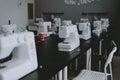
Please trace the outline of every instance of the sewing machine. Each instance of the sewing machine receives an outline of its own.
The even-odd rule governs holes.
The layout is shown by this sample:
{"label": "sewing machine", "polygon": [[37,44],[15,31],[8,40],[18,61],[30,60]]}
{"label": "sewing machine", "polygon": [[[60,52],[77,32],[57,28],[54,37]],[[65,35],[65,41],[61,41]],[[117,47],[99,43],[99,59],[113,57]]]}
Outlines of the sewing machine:
{"label": "sewing machine", "polygon": [[73,50],[78,47],[79,47],[80,44],[79,37],[77,29],[77,26],[75,25],[68,25],[70,26],[66,25],[62,25],[64,26],[59,27],[59,33],[58,31],[59,35],[60,38],[65,38],[63,42],[58,43],[58,49],[61,51],[68,51],[68,52]]}
{"label": "sewing machine", "polygon": [[67,26],[72,25],[72,21],[70,20],[63,20],[62,22],[62,26],[63,25]]}
{"label": "sewing machine", "polygon": [[45,20],[42,18],[36,18],[35,20],[35,24],[40,23],[38,22],[43,22]]}
{"label": "sewing machine", "polygon": [[91,37],[91,31],[90,24],[87,22],[82,22],[78,24],[79,31],[82,31],[81,35],[80,33],[79,36],[80,38],[86,40],[90,39]]}
{"label": "sewing machine", "polygon": [[38,25],[39,30],[38,28],[39,34],[41,34],[41,33],[45,34],[46,37],[52,34],[54,34],[54,31],[49,30],[51,29],[51,22],[39,22]]}
{"label": "sewing machine", "polygon": [[61,25],[61,18],[54,18],[53,22],[53,26],[58,27],[62,26]]}
{"label": "sewing machine", "polygon": [[38,65],[37,62],[36,51],[35,47],[34,34],[31,32],[27,32],[13,33],[13,31],[10,25],[3,25],[2,28],[2,34],[0,36],[0,61],[1,61],[7,57],[9,57],[12,53],[12,58],[9,60],[5,62],[1,62],[0,67],[0,80],[17,80],[31,72],[35,70],[35,68],[36,70]]}
{"label": "sewing machine", "polygon": [[109,19],[107,18],[101,18],[101,25],[102,31],[106,31],[106,33],[109,26]]}
{"label": "sewing machine", "polygon": [[51,31],[53,31],[57,34],[58,34],[58,30],[61,25],[61,18],[55,18],[53,17],[51,21],[52,23]]}
{"label": "sewing machine", "polygon": [[102,31],[101,25],[101,21],[99,20],[95,21],[93,21],[93,26],[94,28],[93,33],[97,35],[97,36],[101,36],[100,35]]}

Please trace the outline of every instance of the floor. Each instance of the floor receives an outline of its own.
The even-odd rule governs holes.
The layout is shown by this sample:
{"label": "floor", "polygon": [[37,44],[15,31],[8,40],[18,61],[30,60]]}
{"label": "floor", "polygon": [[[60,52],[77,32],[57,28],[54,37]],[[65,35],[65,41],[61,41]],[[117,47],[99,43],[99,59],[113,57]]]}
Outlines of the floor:
{"label": "floor", "polygon": [[113,79],[116,80],[120,80],[120,56],[118,57],[115,56],[113,59]]}

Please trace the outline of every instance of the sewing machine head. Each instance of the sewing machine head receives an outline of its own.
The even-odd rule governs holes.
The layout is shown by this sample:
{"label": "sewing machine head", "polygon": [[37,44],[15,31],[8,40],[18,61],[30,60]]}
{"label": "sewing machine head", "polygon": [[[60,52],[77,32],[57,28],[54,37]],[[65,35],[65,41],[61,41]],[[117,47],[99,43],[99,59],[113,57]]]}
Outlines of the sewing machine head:
{"label": "sewing machine head", "polygon": [[72,25],[72,21],[70,20],[63,20],[62,22],[62,26],[63,25],[67,26]]}
{"label": "sewing machine head", "polygon": [[79,23],[78,27],[79,25],[78,29],[79,28],[80,31],[82,31],[86,30],[87,26],[87,23]]}
{"label": "sewing machine head", "polygon": [[9,25],[3,25],[1,26],[1,30],[2,34],[6,35],[10,35],[15,32],[18,32],[18,29],[16,24],[11,24]]}
{"label": "sewing machine head", "polygon": [[54,31],[51,31],[51,22],[40,22],[38,26],[39,26],[39,34],[41,34],[42,33],[46,35],[44,36],[48,36],[54,33]]}
{"label": "sewing machine head", "polygon": [[101,21],[99,20],[97,21],[93,21],[93,28],[94,26],[93,34],[94,32],[97,36],[101,36],[100,35],[102,31],[101,25]]}
{"label": "sewing machine head", "polygon": [[81,18],[80,21],[79,26],[79,30],[82,31],[86,30],[87,28],[90,29],[91,29],[91,25],[89,19],[87,18]]}
{"label": "sewing machine head", "polygon": [[93,27],[98,29],[101,28],[101,21],[99,20],[97,21],[93,21]]}
{"label": "sewing machine head", "polygon": [[101,20],[93,21],[93,28],[94,26],[93,34],[94,32],[97,36],[101,36],[100,35],[104,30],[106,33],[109,26],[109,19],[107,18],[101,18]]}
{"label": "sewing machine head", "polygon": [[35,21],[35,23],[43,22],[45,20],[42,18],[36,18]]}
{"label": "sewing machine head", "polygon": [[64,38],[64,41],[59,43],[58,42],[58,47],[60,51],[71,51],[78,47],[80,44],[79,37],[77,29],[77,26],[76,25],[72,25],[66,26],[68,25],[64,25],[60,27],[59,28],[59,36],[60,38]]}
{"label": "sewing machine head", "polygon": [[70,20],[64,20],[63,22],[63,26],[61,26],[60,25],[59,30],[58,34],[59,32],[59,37],[62,38],[66,38],[70,37],[71,34],[75,32],[71,29],[75,29],[72,27],[75,26],[76,29],[76,26],[75,25],[72,25],[72,21]]}
{"label": "sewing machine head", "polygon": [[54,26],[56,27],[60,27],[61,25],[61,18],[54,18]]}
{"label": "sewing machine head", "polygon": [[69,26],[62,26],[60,27],[59,28],[59,37],[62,38],[67,38],[71,35],[70,34],[71,31]]}
{"label": "sewing machine head", "polygon": [[88,22],[83,22],[79,23],[78,27],[79,31],[82,31],[81,35],[80,33],[79,36],[80,38],[86,40],[90,39],[91,37],[91,28]]}
{"label": "sewing machine head", "polygon": [[[14,48],[16,44],[15,41],[14,44],[11,43],[8,43],[9,42],[9,38],[12,38],[14,42],[14,34],[13,33],[15,33],[17,31],[17,25],[16,24],[10,24],[10,25],[2,25],[2,27],[1,27],[1,31],[3,35],[0,36],[0,59],[2,59],[9,56]],[[12,37],[11,35],[13,35]],[[8,37],[10,37],[8,38]],[[12,42],[12,41],[11,41]]]}
{"label": "sewing machine head", "polygon": [[[9,35],[0,35],[0,61],[1,61],[7,57],[12,54],[12,58],[9,60],[0,64],[0,80],[17,80],[29,73],[36,69],[37,67],[37,61],[36,52],[34,38],[34,34],[31,32],[25,32],[15,33],[13,34],[11,30],[9,30],[9,27],[4,26],[2,32],[6,33],[4,34],[12,33]],[[4,66],[6,67],[1,67]],[[8,29],[6,29],[7,27]],[[17,71],[17,75],[16,73]]]}
{"label": "sewing machine head", "polygon": [[109,18],[101,18],[101,22],[102,32],[104,29],[107,33],[107,29],[109,26]]}
{"label": "sewing machine head", "polygon": [[48,31],[51,27],[51,22],[40,22],[39,25],[40,28],[40,32],[46,32],[44,33],[48,32]]}
{"label": "sewing machine head", "polygon": [[1,30],[3,34],[7,35],[12,34],[13,31],[10,25],[2,25]]}

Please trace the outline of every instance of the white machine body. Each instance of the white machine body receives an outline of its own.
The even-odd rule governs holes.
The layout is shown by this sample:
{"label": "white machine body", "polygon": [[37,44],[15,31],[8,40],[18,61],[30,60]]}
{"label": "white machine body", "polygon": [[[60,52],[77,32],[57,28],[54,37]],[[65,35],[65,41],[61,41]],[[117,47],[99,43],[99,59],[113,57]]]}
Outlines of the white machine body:
{"label": "white machine body", "polygon": [[109,19],[107,18],[101,18],[101,27],[103,31],[104,29],[107,33],[107,29],[110,25],[109,24]]}
{"label": "white machine body", "polygon": [[0,67],[4,66],[4,68],[0,68],[0,80],[17,80],[31,72],[35,70],[35,68],[36,70],[38,65],[37,62],[36,50],[35,45],[34,34],[31,32],[19,32],[21,33],[16,33],[9,35],[0,35],[0,60],[7,57],[12,53],[12,59],[6,62],[0,64]]}
{"label": "white machine body", "polygon": [[42,18],[36,18],[35,20],[37,23],[42,22],[45,20]]}
{"label": "white machine body", "polygon": [[63,42],[58,43],[58,49],[61,51],[67,51],[68,52],[73,50],[78,47],[79,47],[80,43],[79,37],[77,29],[77,26],[76,25],[72,25],[66,26],[68,25],[64,25],[60,27],[59,28],[59,37],[61,38],[65,38]]}
{"label": "white machine body", "polygon": [[101,18],[101,20],[95,21],[94,20],[93,25],[95,29],[93,30],[93,34],[94,32],[97,36],[101,36],[99,35],[104,31],[106,31],[106,33],[109,26],[109,19],[107,18]]}
{"label": "white machine body", "polygon": [[63,20],[62,22],[62,26],[63,25],[67,26],[72,25],[72,21],[70,20]]}
{"label": "white machine body", "polygon": [[39,34],[41,34],[42,33],[46,35],[46,37],[54,33],[53,31],[50,31],[51,27],[51,22],[40,22],[38,23],[39,29]]}
{"label": "white machine body", "polygon": [[1,28],[2,35],[4,32],[4,35],[9,35],[16,32],[20,32],[20,31],[17,26],[16,24],[11,24],[9,25],[2,25]]}
{"label": "white machine body", "polygon": [[59,27],[61,26],[61,18],[54,18],[54,26]]}
{"label": "white machine body", "polygon": [[83,23],[79,23],[78,27],[81,32],[82,30],[82,34],[79,34],[79,37],[82,39],[87,40],[91,38],[91,31],[90,24],[87,22],[81,22]]}
{"label": "white machine body", "polygon": [[93,28],[94,26],[93,34],[94,32],[97,36],[101,36],[100,35],[102,31],[101,25],[101,21],[97,20],[99,21],[93,21]]}

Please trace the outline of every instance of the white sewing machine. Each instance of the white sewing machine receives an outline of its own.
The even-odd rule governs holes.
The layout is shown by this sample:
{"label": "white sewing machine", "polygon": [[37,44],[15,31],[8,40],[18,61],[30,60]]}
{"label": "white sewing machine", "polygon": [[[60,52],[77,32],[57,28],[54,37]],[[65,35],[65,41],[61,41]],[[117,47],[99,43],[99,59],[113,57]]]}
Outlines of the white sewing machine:
{"label": "white sewing machine", "polygon": [[72,21],[70,20],[63,20],[62,22],[62,26],[63,25],[67,26],[72,25]]}
{"label": "white sewing machine", "polygon": [[6,36],[8,34],[9,35],[13,33],[21,31],[18,29],[18,28],[16,24],[12,24],[8,25],[2,25],[1,29],[3,30],[1,30],[3,34],[4,33]]}
{"label": "white sewing machine", "polygon": [[97,36],[101,36],[99,35],[104,31],[106,31],[106,33],[109,26],[109,19],[107,18],[101,18],[101,20],[93,21],[93,27],[96,29],[93,30],[93,34],[94,32]]}
{"label": "white sewing machine", "polygon": [[76,25],[72,25],[66,26],[68,25],[64,25],[60,27],[59,28],[59,36],[60,38],[64,38],[66,39],[62,42],[58,43],[58,47],[60,51],[68,51],[68,52],[73,50],[78,47],[79,47],[80,43],[78,32],[77,30],[77,26]]}
{"label": "white sewing machine", "polygon": [[99,20],[97,21],[93,21],[93,25],[94,29],[92,32],[98,36],[100,36],[100,35],[102,31],[101,25],[101,21]]}
{"label": "white sewing machine", "polygon": [[42,18],[36,18],[35,20],[35,24],[40,23],[38,22],[43,22],[45,20]]}
{"label": "white sewing machine", "polygon": [[82,39],[87,40],[91,38],[91,31],[90,24],[87,22],[82,22],[78,24],[79,31],[82,31],[82,34],[79,34],[79,37]]}
{"label": "white sewing machine", "polygon": [[101,25],[102,31],[105,30],[107,32],[108,27],[110,26],[109,23],[109,18],[101,18]]}
{"label": "white sewing machine", "polygon": [[51,27],[51,22],[39,22],[38,24],[39,30],[39,34],[42,33],[43,33],[47,36],[46,37],[54,33],[53,31],[50,31]]}
{"label": "white sewing machine", "polygon": [[10,28],[10,25],[3,25],[2,28],[2,32],[3,32],[0,36],[0,60],[1,60],[7,57],[11,54],[12,54],[12,56],[11,60],[8,61],[0,64],[0,80],[17,80],[31,72],[36,69],[37,69],[38,64],[37,63],[36,51],[34,38],[34,34],[31,32],[26,32],[14,33],[13,35],[12,31],[13,32],[12,28]]}
{"label": "white sewing machine", "polygon": [[60,27],[61,25],[61,18],[54,18],[54,24],[52,24],[56,27]]}

